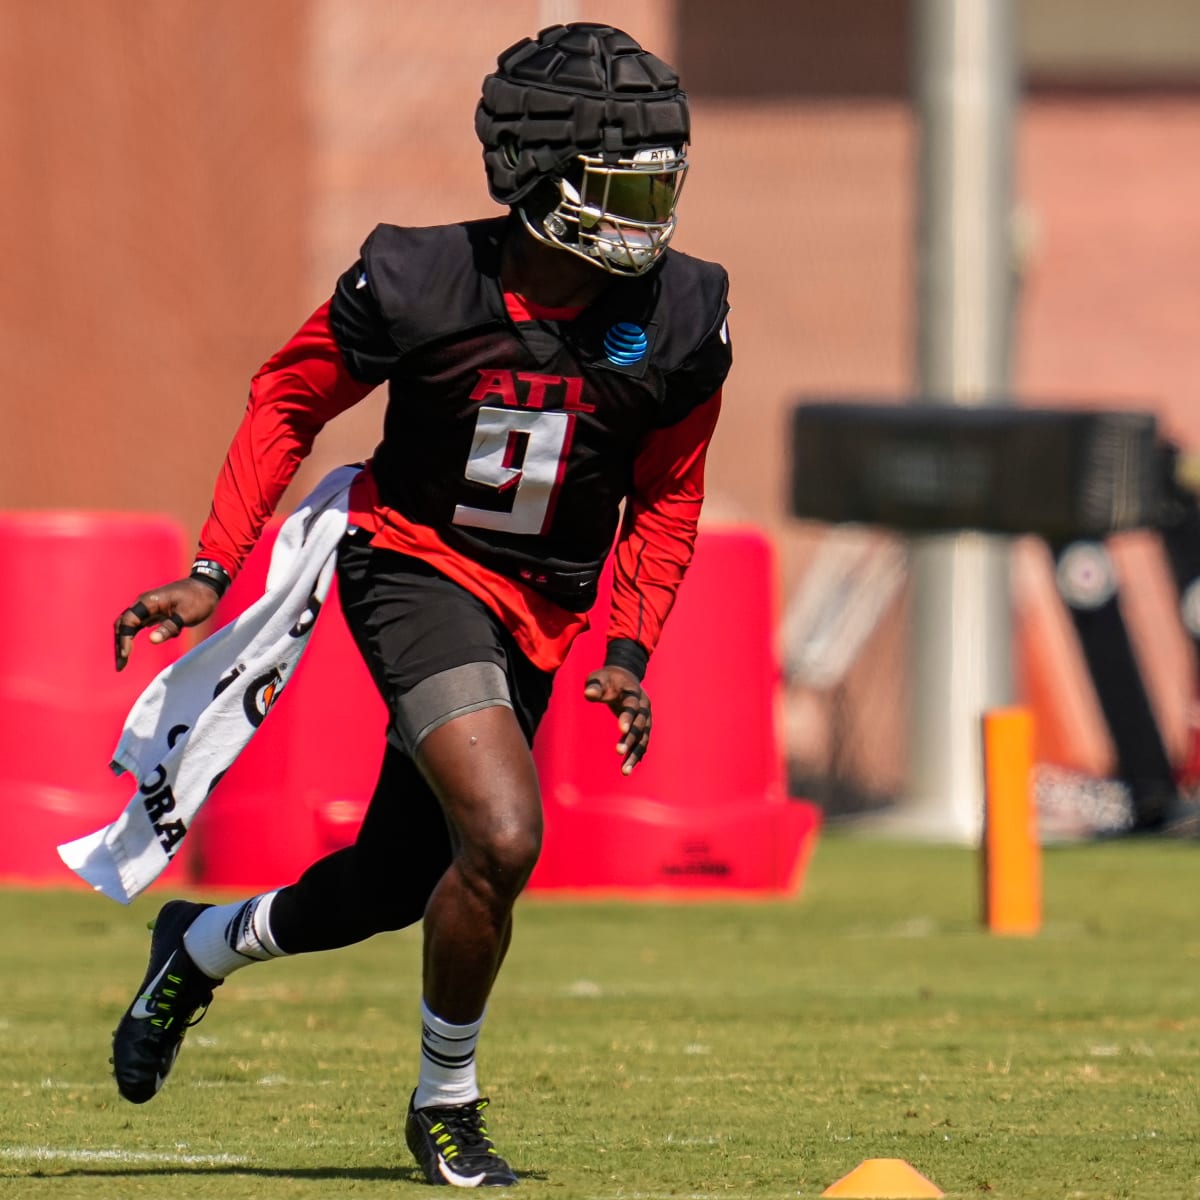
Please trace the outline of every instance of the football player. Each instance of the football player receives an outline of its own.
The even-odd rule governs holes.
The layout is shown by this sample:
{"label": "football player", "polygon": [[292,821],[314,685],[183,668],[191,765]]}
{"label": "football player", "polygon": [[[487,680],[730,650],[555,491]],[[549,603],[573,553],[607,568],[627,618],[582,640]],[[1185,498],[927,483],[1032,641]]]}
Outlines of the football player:
{"label": "football player", "polygon": [[113,1036],[114,1071],[121,1095],[137,1104],[153,1098],[171,1069],[185,1033],[229,974],[259,960],[334,948],[424,921],[421,1071],[406,1114],[406,1141],[432,1184],[513,1185],[517,1177],[493,1146],[475,1073],[475,1049],[490,992],[510,941],[513,905],[535,865],[541,840],[541,803],[530,746],[558,668],[585,621],[610,551],[614,575],[606,659],[587,679],[583,697],[614,712],[620,769],[629,774],[648,749],[652,705],[640,683],[692,554],[703,493],[703,467],[731,357],[725,270],[669,248],[686,171],[690,109],[675,72],[620,29],[580,23],[550,28],[507,49],[485,81],[475,117],[491,196],[509,211],[499,218],[426,228],[377,226],[331,296],[254,377],[247,410],[225,459],[190,577],[146,592],[116,619],[117,668],[124,665],[139,627],[158,643],[209,618],[323,425],[383,383],[390,389],[381,442],[351,489],[350,522],[336,565],[344,616],[391,714],[382,770],[356,843],[316,862],[293,885],[226,906],[168,901],[156,920],[145,978]]}

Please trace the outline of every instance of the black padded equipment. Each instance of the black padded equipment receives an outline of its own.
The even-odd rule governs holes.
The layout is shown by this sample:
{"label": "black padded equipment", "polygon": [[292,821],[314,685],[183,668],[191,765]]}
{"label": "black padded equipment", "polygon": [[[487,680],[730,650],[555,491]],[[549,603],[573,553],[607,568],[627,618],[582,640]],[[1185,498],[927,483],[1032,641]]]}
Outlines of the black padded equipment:
{"label": "black padded equipment", "polygon": [[1036,533],[1055,541],[1102,536],[1115,531],[1157,525],[1162,509],[1160,451],[1153,413],[989,406],[970,408],[928,403],[891,405],[828,402],[799,404],[792,413],[792,514],[824,521],[874,523],[909,532],[972,529],[1011,534]]}
{"label": "black padded equipment", "polygon": [[690,135],[688,103],[675,71],[623,32],[608,25],[579,23],[553,26],[510,47],[499,56],[496,71],[485,78],[474,124],[482,147],[490,194],[500,204],[511,205],[523,200],[543,179],[560,176],[579,154],[628,155],[640,148],[685,145]]}

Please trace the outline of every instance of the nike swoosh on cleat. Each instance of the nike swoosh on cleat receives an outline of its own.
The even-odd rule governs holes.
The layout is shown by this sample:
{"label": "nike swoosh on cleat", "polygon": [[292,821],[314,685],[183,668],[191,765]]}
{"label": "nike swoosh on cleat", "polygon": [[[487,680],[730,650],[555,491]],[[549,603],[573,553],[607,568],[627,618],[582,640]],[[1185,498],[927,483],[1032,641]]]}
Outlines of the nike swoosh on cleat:
{"label": "nike swoosh on cleat", "polygon": [[466,1187],[477,1187],[485,1180],[486,1172],[482,1172],[474,1176],[467,1176],[459,1175],[449,1169],[443,1156],[439,1153],[437,1161],[439,1172],[446,1181],[453,1186]]}
{"label": "nike swoosh on cleat", "polygon": [[146,1005],[146,1001],[153,993],[154,989],[170,968],[176,954],[172,954],[158,974],[146,987],[143,992],[137,996],[130,1010],[130,1016],[135,1019],[148,1019],[155,1014],[155,1010],[151,1009]]}

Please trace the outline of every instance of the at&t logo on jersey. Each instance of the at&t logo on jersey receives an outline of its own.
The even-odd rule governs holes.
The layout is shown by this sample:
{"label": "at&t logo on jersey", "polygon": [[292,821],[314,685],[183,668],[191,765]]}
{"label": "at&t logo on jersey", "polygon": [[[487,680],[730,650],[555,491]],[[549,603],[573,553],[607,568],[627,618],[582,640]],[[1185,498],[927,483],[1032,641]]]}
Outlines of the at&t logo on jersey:
{"label": "at&t logo on jersey", "polygon": [[603,345],[607,360],[618,366],[630,366],[640,361],[646,356],[649,346],[648,338],[642,327],[631,322],[619,322],[611,327],[605,335]]}

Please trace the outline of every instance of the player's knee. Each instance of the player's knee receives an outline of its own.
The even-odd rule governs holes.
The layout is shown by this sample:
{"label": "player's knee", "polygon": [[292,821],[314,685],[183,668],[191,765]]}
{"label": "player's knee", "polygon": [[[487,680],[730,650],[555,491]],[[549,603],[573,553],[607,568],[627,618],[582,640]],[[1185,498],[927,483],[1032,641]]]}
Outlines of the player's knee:
{"label": "player's knee", "polygon": [[502,902],[510,902],[520,892],[537,862],[541,847],[541,821],[509,821],[498,823],[463,849],[463,863],[474,884],[482,891]]}

